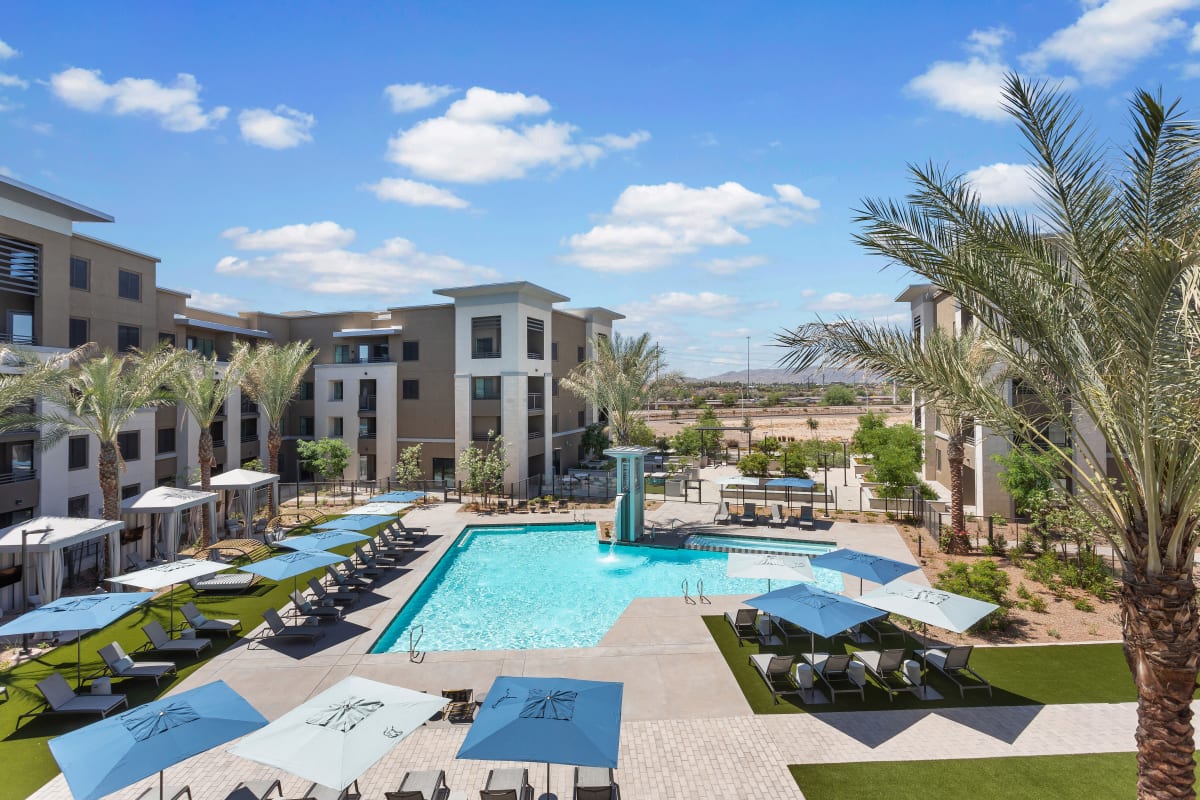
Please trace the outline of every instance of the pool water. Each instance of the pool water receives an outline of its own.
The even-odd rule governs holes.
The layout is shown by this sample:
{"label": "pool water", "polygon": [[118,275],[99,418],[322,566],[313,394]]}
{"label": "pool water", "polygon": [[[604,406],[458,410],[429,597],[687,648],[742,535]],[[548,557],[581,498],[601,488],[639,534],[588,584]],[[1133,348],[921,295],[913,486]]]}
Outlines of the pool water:
{"label": "pool water", "polygon": [[695,534],[688,539],[689,546],[712,547],[741,550],[748,552],[760,552],[765,551],[790,555],[818,555],[831,551],[835,547],[821,542],[786,540],[763,538],[719,535]]}
{"label": "pool water", "polygon": [[[596,646],[632,600],[641,597],[682,597],[682,582],[687,579],[693,597],[700,579],[706,595],[755,594],[767,591],[767,581],[726,577],[727,553],[609,546],[598,542],[594,524],[571,524],[466,528],[371,649],[375,653],[408,651],[410,629],[424,626],[418,649],[427,651],[490,650]],[[815,568],[819,585],[834,592],[842,589],[841,573]],[[781,588],[786,582],[774,581],[771,588]]]}

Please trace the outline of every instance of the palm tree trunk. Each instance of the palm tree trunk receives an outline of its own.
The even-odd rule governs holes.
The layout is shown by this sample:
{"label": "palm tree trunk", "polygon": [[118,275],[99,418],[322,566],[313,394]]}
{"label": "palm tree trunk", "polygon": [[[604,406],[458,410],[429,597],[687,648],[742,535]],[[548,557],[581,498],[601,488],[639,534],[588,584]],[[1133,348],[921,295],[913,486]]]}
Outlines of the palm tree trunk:
{"label": "palm tree trunk", "polygon": [[948,463],[950,472],[951,509],[951,535],[947,552],[956,553],[965,553],[969,551],[969,538],[965,529],[965,517],[963,503],[963,467],[965,456],[964,441],[961,429],[950,433],[947,446]]}
{"label": "palm tree trunk", "polygon": [[[198,446],[198,456],[202,491],[211,491],[212,468],[214,464],[213,443],[211,427],[205,426],[200,431]],[[216,521],[209,518],[209,505],[206,503],[201,506],[201,530],[198,548],[206,548],[215,537],[213,529]]]}
{"label": "palm tree trunk", "polygon": [[1138,575],[1127,577],[1122,584],[1121,599],[1125,657],[1138,688],[1138,723],[1136,733],[1139,774],[1136,796],[1143,799],[1195,798],[1194,732],[1191,705],[1200,667],[1200,613],[1190,571],[1180,570],[1175,572],[1153,577]]}
{"label": "palm tree trunk", "polygon": [[[278,423],[273,420],[269,425],[267,442],[268,446],[268,472],[278,475],[279,452],[282,444],[282,438]],[[270,492],[268,519],[273,519],[277,514],[275,502],[275,492]],[[250,525],[252,521],[247,520],[247,530],[251,530]]]}
{"label": "palm tree trunk", "polygon": [[[118,450],[115,443],[102,441],[99,448],[98,467],[98,480],[102,495],[102,515],[105,520],[120,520],[119,495],[119,475],[120,463]],[[109,544],[107,534],[102,541],[98,561],[99,577],[103,581],[108,575],[108,554]]]}

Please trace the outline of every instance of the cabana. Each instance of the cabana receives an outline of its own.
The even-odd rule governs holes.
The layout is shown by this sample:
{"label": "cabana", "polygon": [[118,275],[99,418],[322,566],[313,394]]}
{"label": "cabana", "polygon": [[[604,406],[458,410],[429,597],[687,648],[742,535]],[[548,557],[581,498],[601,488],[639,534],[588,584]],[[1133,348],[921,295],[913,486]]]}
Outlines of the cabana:
{"label": "cabana", "polygon": [[[7,611],[22,609],[20,591],[40,605],[60,598],[67,571],[64,551],[73,546],[108,536],[109,571],[119,574],[120,568],[116,560],[120,546],[119,534],[125,526],[125,522],[86,518],[41,517],[0,530],[0,576],[5,576],[4,586],[0,590],[0,605]],[[27,563],[21,565],[22,539]]]}
{"label": "cabana", "polygon": [[187,541],[199,532],[200,515],[191,511],[207,504],[210,519],[215,520],[217,493],[171,487],[157,487],[122,502],[122,516],[130,533],[140,529],[141,535],[135,541],[131,535],[122,537],[127,547],[122,548],[121,556],[130,551],[135,551],[145,558],[162,557],[173,561],[182,541]]}
{"label": "cabana", "polygon": [[[239,503],[237,510],[241,513],[247,534],[253,532],[252,526],[254,515],[261,506],[269,503],[278,508],[278,491],[279,475],[239,468],[226,471],[209,479],[211,490],[224,493],[223,507],[226,521],[230,512],[234,507],[234,496],[237,495]],[[268,495],[267,502],[259,502],[259,496],[265,491]],[[200,489],[200,483],[193,483],[191,489]]]}

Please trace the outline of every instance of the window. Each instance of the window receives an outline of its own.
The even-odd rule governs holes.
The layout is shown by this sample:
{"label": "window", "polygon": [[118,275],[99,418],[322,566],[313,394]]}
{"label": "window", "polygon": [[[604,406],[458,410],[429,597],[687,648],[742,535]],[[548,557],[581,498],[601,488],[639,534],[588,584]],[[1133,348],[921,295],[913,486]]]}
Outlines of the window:
{"label": "window", "polygon": [[350,345],[342,344],[334,346],[334,363],[352,363],[353,359]]}
{"label": "window", "polygon": [[943,466],[942,450],[940,448],[936,450],[936,468],[939,472],[942,470]]}
{"label": "window", "polygon": [[[211,427],[214,448],[225,447],[224,421],[214,421]],[[216,471],[219,475],[219,470]]]}
{"label": "window", "polygon": [[33,454],[34,446],[32,442],[16,442],[7,446],[7,471],[12,474],[15,480],[23,480],[33,477]]}
{"label": "window", "polygon": [[556,397],[559,396],[559,378],[552,378],[552,396]]}
{"label": "window", "polygon": [[88,465],[88,436],[75,436],[68,439],[68,470],[85,469]]}
{"label": "window", "polygon": [[499,358],[501,354],[500,346],[501,316],[489,316],[472,318],[472,358]]}
{"label": "window", "polygon": [[241,442],[251,442],[257,440],[258,436],[258,422],[257,418],[246,418],[241,421]]}
{"label": "window", "polygon": [[330,437],[339,438],[343,436],[343,417],[332,417],[330,420]]}
{"label": "window", "polygon": [[303,401],[306,400],[313,400],[315,395],[314,382],[311,381],[301,382],[299,399]]}
{"label": "window", "polygon": [[415,361],[419,360],[419,341],[404,341],[402,345],[402,357],[403,361]]}
{"label": "window", "polygon": [[556,433],[559,432],[559,415],[556,413],[552,415],[552,433]]}
{"label": "window", "polygon": [[432,477],[434,481],[452,482],[455,476],[454,471],[454,458],[438,458],[436,457],[432,459]]}
{"label": "window", "polygon": [[474,386],[473,397],[477,400],[486,400],[499,399],[500,395],[500,381],[498,377],[476,377],[474,380]]}
{"label": "window", "polygon": [[311,417],[303,416],[298,418],[298,436],[311,436],[315,435],[315,418]]}
{"label": "window", "polygon": [[551,355],[552,361],[558,361],[558,342],[551,342]]}
{"label": "window", "polygon": [[526,349],[528,358],[533,359],[540,360],[544,359],[545,321],[531,317],[527,319],[527,328],[526,335],[527,345]]}
{"label": "window", "polygon": [[89,341],[89,320],[81,318],[69,318],[69,347],[74,348],[79,347],[85,344]]}
{"label": "window", "polygon": [[196,352],[205,357],[212,357],[215,351],[215,343],[213,339],[207,338],[202,338],[191,335],[186,337],[186,350]]}
{"label": "window", "polygon": [[84,518],[89,516],[89,495],[79,495],[68,499],[67,504],[67,517]]}
{"label": "window", "polygon": [[70,288],[86,291],[90,290],[90,261],[86,259],[75,257],[70,257]]}
{"label": "window", "polygon": [[118,325],[118,350],[122,352],[127,352],[141,346],[140,333],[141,335],[141,328],[134,326]]}
{"label": "window", "polygon": [[581,428],[585,426],[585,411],[579,409],[577,419],[577,426]]}
{"label": "window", "polygon": [[118,293],[121,298],[139,301],[141,300],[141,277],[140,273],[133,272],[120,269],[118,277]]}
{"label": "window", "polygon": [[339,380],[330,382],[330,399],[333,401],[340,401],[344,399],[344,382]]}
{"label": "window", "polygon": [[29,311],[9,310],[7,314],[8,322],[8,340],[16,344],[35,345],[36,341],[34,334],[34,322],[33,313]]}
{"label": "window", "polygon": [[140,459],[140,434],[136,431],[117,434],[117,445],[122,459],[127,462]]}
{"label": "window", "polygon": [[586,346],[579,346],[577,349],[577,362],[581,363],[585,361],[586,355]]}
{"label": "window", "polygon": [[176,345],[176,337],[174,334],[160,333],[158,337],[159,344],[164,344],[173,347]]}
{"label": "window", "polygon": [[174,427],[157,429],[157,435],[156,454],[174,453],[176,447],[176,431]]}
{"label": "window", "polygon": [[28,296],[38,296],[40,292],[40,272],[41,248],[37,245],[0,235],[0,285],[4,290]]}
{"label": "window", "polygon": [[377,430],[375,417],[361,417],[359,421],[359,438],[375,439]]}
{"label": "window", "polygon": [[123,501],[135,497],[141,493],[140,484],[132,484],[121,487],[121,500]]}
{"label": "window", "polygon": [[412,400],[419,399],[419,380],[402,380],[402,398],[406,400]]}

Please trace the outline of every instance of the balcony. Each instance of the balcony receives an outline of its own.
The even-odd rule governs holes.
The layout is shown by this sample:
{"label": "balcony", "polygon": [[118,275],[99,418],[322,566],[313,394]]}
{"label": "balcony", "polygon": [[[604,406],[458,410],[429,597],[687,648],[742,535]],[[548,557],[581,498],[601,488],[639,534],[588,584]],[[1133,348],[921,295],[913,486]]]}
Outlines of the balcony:
{"label": "balcony", "polygon": [[258,442],[258,434],[247,434],[241,436],[241,443],[245,444],[247,443]]}
{"label": "balcony", "polygon": [[359,439],[375,439],[377,435],[375,430],[360,430],[358,436]]}
{"label": "balcony", "polygon": [[[489,432],[485,431],[481,432],[472,432],[472,440],[478,442],[486,442],[490,440]],[[498,432],[496,435],[500,435]]]}
{"label": "balcony", "polygon": [[390,363],[395,360],[387,353],[379,353],[370,355],[354,354],[349,354],[335,355],[335,364],[363,364]]}
{"label": "balcony", "polygon": [[367,395],[360,395],[358,409],[361,413],[363,411],[372,412],[377,411],[377,397],[374,393]]}
{"label": "balcony", "polygon": [[472,359],[479,359],[500,358],[502,353],[498,350],[472,350]]}
{"label": "balcony", "polygon": [[544,395],[541,393],[528,393],[528,409],[531,411],[544,409]]}
{"label": "balcony", "polygon": [[544,431],[536,429],[532,429],[529,431],[528,438],[531,440],[544,438]]}
{"label": "balcony", "polygon": [[6,473],[0,473],[0,485],[17,483],[32,480],[37,478],[37,469],[29,468],[31,469],[21,469]]}
{"label": "balcony", "polygon": [[535,360],[544,360],[544,353],[540,352],[528,352],[527,355],[528,359]]}
{"label": "balcony", "polygon": [[240,404],[241,414],[246,415],[257,415],[259,412],[258,404],[251,400],[242,397]]}
{"label": "balcony", "polygon": [[223,439],[214,439],[212,443],[213,449],[224,448],[226,445],[226,441]]}

